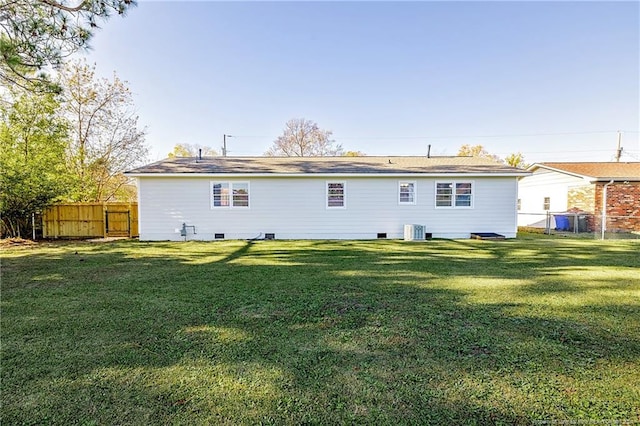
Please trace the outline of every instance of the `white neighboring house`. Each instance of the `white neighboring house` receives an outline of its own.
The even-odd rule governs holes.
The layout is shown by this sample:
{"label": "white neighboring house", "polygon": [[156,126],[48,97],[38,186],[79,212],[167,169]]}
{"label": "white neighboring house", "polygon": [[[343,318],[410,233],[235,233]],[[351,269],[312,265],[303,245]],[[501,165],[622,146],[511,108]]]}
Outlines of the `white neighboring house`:
{"label": "white neighboring house", "polygon": [[271,238],[284,239],[355,239],[402,238],[406,224],[425,225],[425,233],[444,238],[469,238],[471,233],[480,232],[498,233],[508,238],[515,238],[517,229],[517,179],[530,173],[489,160],[471,157],[412,157],[365,156],[361,157],[236,157],[170,158],[126,172],[138,180],[139,228],[141,240],[192,240]]}
{"label": "white neighboring house", "polygon": [[[606,214],[613,217],[613,225],[620,230],[640,230],[640,162],[547,162],[532,164],[527,170],[533,174],[519,180],[519,204],[518,226],[545,227],[547,213],[582,212],[589,214],[587,228],[591,232],[599,227],[599,221],[593,216],[602,214],[603,197],[606,203]],[[550,226],[555,227],[554,215],[550,214]]]}

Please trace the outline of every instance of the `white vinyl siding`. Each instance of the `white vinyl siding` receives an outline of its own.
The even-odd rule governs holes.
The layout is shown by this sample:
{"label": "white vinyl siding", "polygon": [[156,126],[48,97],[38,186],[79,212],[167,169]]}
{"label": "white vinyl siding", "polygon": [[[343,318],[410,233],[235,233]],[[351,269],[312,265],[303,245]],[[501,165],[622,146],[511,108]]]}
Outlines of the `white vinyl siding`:
{"label": "white vinyl siding", "polygon": [[[547,211],[552,212],[565,212],[568,208],[568,195],[570,188],[579,187],[591,184],[588,180],[579,177],[540,168],[534,171],[532,175],[520,179],[518,185],[518,193],[521,200],[521,206],[518,216],[518,222],[519,226],[526,226],[545,227],[547,222]],[[548,198],[548,203],[545,203],[545,198]]]}
{"label": "white vinyl siding", "polygon": [[[246,239],[264,237],[266,233],[274,233],[276,239],[375,239],[378,233],[386,233],[388,238],[402,238],[405,224],[424,224],[427,231],[437,238],[468,238],[471,232],[496,232],[512,239],[516,233],[516,222],[517,185],[515,177],[475,178],[473,186],[473,208],[443,209],[434,207],[436,178],[415,178],[415,204],[411,209],[398,203],[399,178],[395,177],[361,177],[340,179],[348,193],[348,208],[327,209],[327,182],[339,182],[318,177],[258,177],[234,181],[221,175],[220,179],[205,177],[138,177],[140,240],[183,240],[179,232],[183,223],[197,228],[197,235],[189,234],[187,239],[213,240],[216,233],[224,234],[226,239]],[[232,183],[241,182],[248,183],[250,188],[250,208],[213,208],[210,199],[212,192],[211,181]]]}

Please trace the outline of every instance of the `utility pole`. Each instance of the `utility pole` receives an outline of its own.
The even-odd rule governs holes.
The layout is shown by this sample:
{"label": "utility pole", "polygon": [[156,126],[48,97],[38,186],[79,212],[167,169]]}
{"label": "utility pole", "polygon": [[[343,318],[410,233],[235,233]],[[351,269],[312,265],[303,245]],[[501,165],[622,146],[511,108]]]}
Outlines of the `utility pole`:
{"label": "utility pole", "polygon": [[622,131],[618,130],[617,148],[616,153],[616,162],[619,162],[623,148],[621,146],[621,132]]}
{"label": "utility pole", "polygon": [[234,136],[231,135],[223,134],[223,144],[222,151],[223,157],[226,157],[227,155],[226,139]]}

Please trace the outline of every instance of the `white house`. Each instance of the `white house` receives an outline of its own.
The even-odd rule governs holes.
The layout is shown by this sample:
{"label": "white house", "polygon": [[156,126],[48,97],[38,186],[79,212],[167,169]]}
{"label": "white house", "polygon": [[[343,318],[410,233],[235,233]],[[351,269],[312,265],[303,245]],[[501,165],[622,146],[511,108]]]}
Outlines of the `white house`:
{"label": "white house", "polygon": [[517,229],[517,179],[530,173],[485,159],[469,157],[363,157],[238,157],[170,158],[127,172],[138,180],[139,230],[141,240],[192,240],[271,238],[284,239],[355,239],[402,238],[406,224],[425,225],[425,233],[444,238],[469,238],[471,233],[480,232],[498,233],[508,238],[515,238]]}

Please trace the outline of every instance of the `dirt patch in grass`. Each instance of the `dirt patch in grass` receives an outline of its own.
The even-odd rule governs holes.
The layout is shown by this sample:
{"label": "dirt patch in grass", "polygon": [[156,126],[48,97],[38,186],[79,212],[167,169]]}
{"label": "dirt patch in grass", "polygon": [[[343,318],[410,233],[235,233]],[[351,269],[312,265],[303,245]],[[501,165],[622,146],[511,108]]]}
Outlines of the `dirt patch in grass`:
{"label": "dirt patch in grass", "polygon": [[19,238],[7,238],[3,239],[0,239],[0,248],[15,247],[23,247],[36,246],[38,243],[32,240],[25,239]]}

